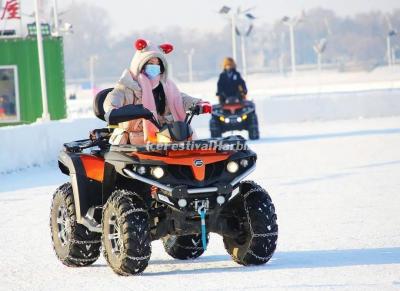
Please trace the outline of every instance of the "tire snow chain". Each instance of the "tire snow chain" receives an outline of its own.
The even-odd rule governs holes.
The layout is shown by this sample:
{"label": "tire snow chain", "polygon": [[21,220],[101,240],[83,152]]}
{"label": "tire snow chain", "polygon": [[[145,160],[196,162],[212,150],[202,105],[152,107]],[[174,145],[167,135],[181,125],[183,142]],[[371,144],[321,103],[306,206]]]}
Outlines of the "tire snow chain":
{"label": "tire snow chain", "polygon": [[[247,204],[246,200],[250,194],[259,191],[265,192],[265,190],[261,187],[255,183],[251,183],[251,184],[256,187],[243,194],[244,208],[245,206],[245,208],[247,220],[249,224],[251,236],[250,244],[253,239],[253,238],[260,237],[266,237],[275,236],[279,233],[276,232],[272,233],[262,233],[260,234],[254,233],[253,226],[252,228],[248,207],[247,209]],[[244,256],[248,255],[249,254],[260,260],[265,261],[269,260],[272,256],[272,254],[266,257],[262,257],[257,255],[252,251],[248,249]]]}
{"label": "tire snow chain", "polygon": [[137,213],[142,212],[142,213],[146,213],[148,212],[144,209],[142,208],[133,208],[124,213],[121,217],[124,218],[129,215],[133,213]]}
{"label": "tire snow chain", "polygon": [[66,257],[67,260],[70,260],[78,262],[92,262],[96,261],[99,257],[100,256],[94,257],[96,258],[86,259],[78,258],[74,258],[70,256]]}
{"label": "tire snow chain", "polygon": [[101,240],[94,240],[82,241],[71,239],[70,242],[74,244],[90,244],[101,243]]}
{"label": "tire snow chain", "polygon": [[270,255],[266,257],[262,257],[255,254],[253,251],[250,250],[246,252],[246,254],[250,254],[258,259],[263,261],[267,261],[271,258],[273,254]]}
{"label": "tire snow chain", "polygon": [[278,232],[272,232],[274,233],[262,234],[253,234],[252,237],[266,237],[277,236],[278,234]]}
{"label": "tire snow chain", "polygon": [[174,244],[174,246],[177,246],[184,249],[191,250],[201,250],[205,249],[203,247],[191,246],[185,246],[178,244]]}
{"label": "tire snow chain", "polygon": [[126,257],[132,260],[137,261],[148,260],[150,257],[150,255],[139,257],[137,257],[126,255]]}

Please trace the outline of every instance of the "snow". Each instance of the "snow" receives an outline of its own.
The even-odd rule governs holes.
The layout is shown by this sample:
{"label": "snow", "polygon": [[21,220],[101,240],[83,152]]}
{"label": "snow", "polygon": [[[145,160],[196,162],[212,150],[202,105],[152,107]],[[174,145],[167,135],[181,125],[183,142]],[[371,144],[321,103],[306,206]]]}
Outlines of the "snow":
{"label": "snow", "polygon": [[89,137],[89,133],[91,129],[104,127],[104,123],[94,118],[83,118],[79,119],[74,119],[58,121],[54,121],[46,123],[40,122],[28,125],[0,127],[0,134],[2,138],[0,145],[0,173],[4,173],[48,163],[55,160],[64,143],[75,140],[84,139]]}
{"label": "snow", "polygon": [[[295,289],[391,290],[400,288],[400,176],[400,117],[332,121],[272,124],[263,127],[262,139],[251,143],[251,147],[258,155],[258,167],[250,178],[264,186],[270,193],[277,209],[279,228],[279,240],[277,252],[269,263],[260,267],[243,267],[233,262],[225,252],[221,237],[212,234],[209,249],[200,259],[185,262],[172,259],[164,251],[160,242],[154,242],[150,264],[143,275],[138,277],[119,277],[112,272],[102,257],[90,268],[68,268],[59,263],[52,251],[49,232],[48,219],[51,196],[56,187],[69,179],[59,172],[55,163],[41,163],[40,158],[35,167],[7,174],[0,174],[0,212],[4,218],[0,228],[0,254],[2,259],[0,265],[0,290],[93,290],[175,290],[185,289],[192,290]],[[67,121],[64,128],[67,135],[55,138],[57,142],[70,140],[69,127],[85,131],[83,121]],[[7,156],[1,156],[0,161],[7,161]],[[30,145],[40,142],[34,138]],[[15,151],[23,149],[17,145]],[[200,135],[207,133],[204,128]]]}

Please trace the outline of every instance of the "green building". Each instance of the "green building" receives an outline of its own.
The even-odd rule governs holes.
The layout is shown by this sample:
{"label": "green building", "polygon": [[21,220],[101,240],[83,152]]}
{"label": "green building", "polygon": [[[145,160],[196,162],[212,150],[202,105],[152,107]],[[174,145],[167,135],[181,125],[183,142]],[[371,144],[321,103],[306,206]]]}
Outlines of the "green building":
{"label": "green building", "polygon": [[[36,37],[16,38],[0,38],[0,126],[6,125],[32,123],[42,116],[42,103],[37,44]],[[44,37],[43,41],[48,101],[48,107],[51,119],[55,120],[66,118],[65,83],[63,49],[63,44],[62,37]]]}

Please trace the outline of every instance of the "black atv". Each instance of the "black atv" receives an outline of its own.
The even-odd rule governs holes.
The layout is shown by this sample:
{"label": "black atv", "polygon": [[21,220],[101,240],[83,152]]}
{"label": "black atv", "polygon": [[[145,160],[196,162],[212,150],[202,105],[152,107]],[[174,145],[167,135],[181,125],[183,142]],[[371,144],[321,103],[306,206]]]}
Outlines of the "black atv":
{"label": "black atv", "polygon": [[[262,187],[251,181],[243,181],[256,167],[256,154],[246,147],[246,141],[239,136],[191,141],[190,121],[199,110],[195,108],[188,113],[186,120],[161,127],[148,110],[139,105],[128,105],[110,112],[109,124],[140,118],[151,120],[159,129],[157,137],[165,143],[138,145],[110,145],[109,140],[112,130],[108,128],[94,130],[88,139],[66,143],[58,158],[59,167],[62,172],[70,177],[70,181],[59,187],[53,195],[50,217],[51,235],[56,256],[65,265],[73,267],[89,266],[99,258],[101,248],[109,266],[119,275],[133,275],[143,273],[151,257],[151,241],[162,239],[165,251],[174,258],[183,260],[196,258],[202,255],[208,244],[210,231],[222,236],[227,251],[237,263],[244,265],[259,265],[268,262],[275,250],[278,236],[277,218],[274,206],[269,195]],[[104,120],[103,102],[110,89],[106,89],[97,95],[94,109],[97,116]]]}
{"label": "black atv", "polygon": [[255,140],[259,139],[259,132],[258,121],[255,109],[255,104],[251,101],[238,97],[227,97],[225,98],[221,98],[221,102],[217,105],[213,105],[212,116],[210,124],[211,137],[215,138],[217,137],[221,137],[224,132],[238,130],[248,130],[249,140]]}

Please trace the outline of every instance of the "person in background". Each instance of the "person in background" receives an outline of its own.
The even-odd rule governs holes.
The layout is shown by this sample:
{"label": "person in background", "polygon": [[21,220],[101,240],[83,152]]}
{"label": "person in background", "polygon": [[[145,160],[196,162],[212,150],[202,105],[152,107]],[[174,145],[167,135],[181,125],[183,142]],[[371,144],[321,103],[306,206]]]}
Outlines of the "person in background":
{"label": "person in background", "polygon": [[[107,96],[104,103],[105,118],[107,121],[112,110],[130,104],[143,104],[144,107],[150,110],[161,125],[167,124],[177,121],[184,121],[187,111],[194,106],[198,106],[200,112],[211,112],[211,105],[207,102],[189,96],[179,91],[174,82],[168,78],[168,63],[165,55],[173,50],[172,45],[168,44],[154,45],[147,41],[139,38],[135,43],[136,51],[129,68],[125,70],[114,88]],[[142,144],[148,142],[154,142],[156,139],[157,128],[151,121],[140,119],[119,123],[119,130],[114,130],[110,140],[115,144]]]}
{"label": "person in background", "polygon": [[247,87],[245,82],[238,71],[236,69],[236,64],[233,58],[227,57],[223,60],[223,72],[219,75],[219,79],[217,85],[217,92],[216,94],[219,99],[220,104],[224,104],[225,98],[230,97],[237,97],[241,99],[246,99],[247,91]]}

